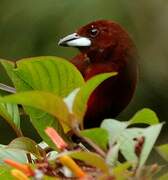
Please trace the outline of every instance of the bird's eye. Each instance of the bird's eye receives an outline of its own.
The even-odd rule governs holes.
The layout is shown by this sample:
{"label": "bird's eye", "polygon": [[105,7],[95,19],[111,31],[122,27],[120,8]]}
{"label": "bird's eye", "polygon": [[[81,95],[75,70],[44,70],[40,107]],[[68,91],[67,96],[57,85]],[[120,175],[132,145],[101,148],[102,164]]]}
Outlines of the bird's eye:
{"label": "bird's eye", "polygon": [[95,28],[90,30],[90,35],[91,37],[95,37],[99,34],[99,30]]}

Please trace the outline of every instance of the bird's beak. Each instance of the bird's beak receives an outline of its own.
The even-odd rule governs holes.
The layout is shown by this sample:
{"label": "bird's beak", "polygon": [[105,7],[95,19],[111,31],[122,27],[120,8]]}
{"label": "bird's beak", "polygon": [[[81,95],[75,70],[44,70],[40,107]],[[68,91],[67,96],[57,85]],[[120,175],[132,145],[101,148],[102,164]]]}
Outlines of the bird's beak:
{"label": "bird's beak", "polygon": [[60,40],[58,43],[58,45],[63,46],[78,47],[86,47],[91,46],[91,40],[88,38],[80,36],[76,33],[72,33],[74,34],[71,34],[61,39]]}

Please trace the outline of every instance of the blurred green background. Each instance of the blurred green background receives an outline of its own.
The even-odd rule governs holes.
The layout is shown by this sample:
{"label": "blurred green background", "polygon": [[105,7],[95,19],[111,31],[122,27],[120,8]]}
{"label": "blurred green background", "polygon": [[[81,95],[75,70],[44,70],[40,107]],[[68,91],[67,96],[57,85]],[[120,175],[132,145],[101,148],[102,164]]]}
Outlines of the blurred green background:
{"label": "blurred green background", "polygon": [[[74,56],[78,51],[74,49],[58,47],[57,43],[60,38],[75,31],[79,27],[91,21],[99,19],[108,19],[116,21],[122,25],[132,35],[138,50],[140,59],[139,60],[140,72],[139,83],[134,97],[131,103],[118,119],[126,120],[134,114],[138,110],[144,107],[148,107],[154,110],[158,115],[161,121],[168,121],[168,111],[167,107],[168,103],[168,36],[168,1],[164,0],[142,0],[138,1],[128,0],[130,1],[122,0],[48,0],[0,0],[0,57],[5,59],[16,60],[25,57],[48,55],[54,55],[64,57],[69,59]],[[165,125],[159,140],[159,144],[168,141],[167,132],[168,126]],[[3,130],[7,129],[7,126],[3,125]],[[8,137],[7,133],[5,137],[0,137],[0,139]]]}

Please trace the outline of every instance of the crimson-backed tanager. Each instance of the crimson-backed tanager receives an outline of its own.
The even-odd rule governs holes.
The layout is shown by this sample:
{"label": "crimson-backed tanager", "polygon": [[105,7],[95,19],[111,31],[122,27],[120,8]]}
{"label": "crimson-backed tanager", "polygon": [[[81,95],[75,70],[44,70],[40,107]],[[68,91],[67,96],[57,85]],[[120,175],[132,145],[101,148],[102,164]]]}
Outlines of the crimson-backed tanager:
{"label": "crimson-backed tanager", "polygon": [[118,72],[118,75],[110,78],[106,80],[97,87],[91,95],[88,101],[87,106],[87,110],[84,117],[84,127],[87,128],[95,127],[99,126],[103,119],[108,118],[114,118],[127,106],[131,99],[135,90],[137,79],[137,52],[134,44],[131,38],[127,32],[118,24],[114,22],[107,20],[99,20],[90,23],[80,28],[74,33],[63,38],[59,41],[59,45],[64,46],[77,47],[81,52],[75,56],[71,61],[79,70],[83,76],[86,81],[97,74],[109,72]]}

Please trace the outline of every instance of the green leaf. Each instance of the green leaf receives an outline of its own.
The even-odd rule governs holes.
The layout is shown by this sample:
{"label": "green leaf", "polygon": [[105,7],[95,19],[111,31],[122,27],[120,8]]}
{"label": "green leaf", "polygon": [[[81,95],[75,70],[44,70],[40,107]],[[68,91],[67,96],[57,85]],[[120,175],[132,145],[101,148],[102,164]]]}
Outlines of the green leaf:
{"label": "green leaf", "polygon": [[0,98],[0,102],[4,103],[8,103],[21,104],[23,105],[32,107],[43,110],[58,118],[61,124],[69,126],[69,113],[67,107],[61,98],[52,93],[40,91],[26,91],[28,92],[24,92],[18,93]]}
{"label": "green leaf", "polygon": [[111,73],[106,73],[97,75],[93,77],[89,80],[81,87],[74,100],[74,104],[73,105],[72,110],[75,114],[80,124],[82,124],[83,117],[87,108],[87,102],[91,94],[95,89],[98,85],[99,85],[105,80],[110,77],[117,75],[117,73],[115,72]]}
{"label": "green leaf", "polygon": [[[58,57],[49,56],[46,56],[42,57],[38,57],[22,59],[16,62],[17,67],[13,69],[14,74],[17,75],[18,79],[20,80],[20,84],[14,80],[14,84],[15,84],[18,91],[29,90],[33,89],[36,90],[40,90],[52,92],[62,97],[64,97],[68,95],[71,91],[83,85],[84,84],[84,80],[81,74],[74,65],[66,60]],[[27,85],[24,87],[25,83]]]}
{"label": "green leaf", "polygon": [[90,152],[86,152],[82,151],[84,152],[78,151],[70,151],[72,152],[67,152],[67,156],[68,155],[73,158],[76,159],[83,161],[87,164],[98,168],[104,172],[104,173],[108,173],[108,167],[106,163],[103,158],[98,155],[98,154]]}
{"label": "green leaf", "polygon": [[139,111],[133,116],[129,122],[131,123],[129,124],[133,124],[142,123],[150,125],[157,124],[159,123],[159,120],[155,112],[150,109],[146,108],[143,109]]}
{"label": "green leaf", "polygon": [[108,133],[105,129],[99,128],[92,128],[94,129],[89,129],[81,131],[80,130],[80,135],[81,135],[90,139],[101,148],[104,150],[107,150],[108,140]]}
{"label": "green leaf", "polygon": [[[28,58],[17,61],[16,64],[9,61],[0,61],[3,66],[7,72],[18,92],[25,91],[36,90],[40,90],[54,93],[59,96],[64,97],[68,95],[71,91],[83,85],[84,84],[84,80],[81,74],[74,65],[65,60],[61,58],[49,56],[43,56],[45,57],[40,57]],[[64,137],[64,133],[57,119],[51,115],[43,111],[38,110],[31,108],[24,108],[29,115],[34,126],[37,130],[41,137],[46,140],[48,144],[52,145],[52,143],[46,135],[45,136],[44,130],[49,125],[53,127]]]}
{"label": "green leaf", "polygon": [[6,147],[13,149],[17,149],[26,151],[33,154],[35,157],[39,158],[41,156],[39,150],[38,146],[37,145],[32,139],[25,137],[20,137],[18,138],[17,138],[10,142],[10,144]]}
{"label": "green leaf", "polygon": [[168,144],[165,144],[161,145],[157,147],[156,148],[160,155],[167,161],[168,161]]}
{"label": "green leaf", "polygon": [[9,159],[22,163],[27,163],[27,158],[26,153],[28,152],[24,152],[26,151],[16,149],[8,148],[4,147],[6,148],[0,148],[0,165],[4,165],[5,164],[4,161],[5,159]]}

